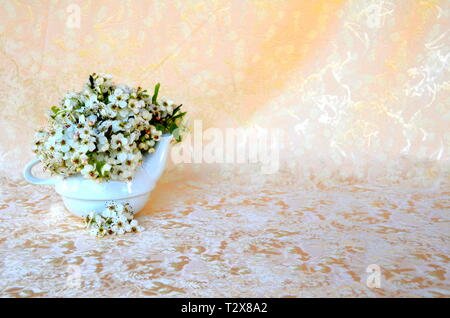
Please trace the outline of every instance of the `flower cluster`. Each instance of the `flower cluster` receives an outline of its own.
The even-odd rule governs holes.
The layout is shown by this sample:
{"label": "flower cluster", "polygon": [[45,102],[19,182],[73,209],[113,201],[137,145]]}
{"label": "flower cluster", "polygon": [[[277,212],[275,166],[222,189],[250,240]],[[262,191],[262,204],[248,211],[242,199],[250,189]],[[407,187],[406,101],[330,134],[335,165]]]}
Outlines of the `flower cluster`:
{"label": "flower cluster", "polygon": [[99,214],[92,212],[85,217],[85,225],[92,235],[99,237],[102,237],[106,235],[120,235],[129,232],[138,232],[144,230],[140,225],[139,227],[137,220],[133,219],[134,215],[133,211],[129,203],[122,204],[112,201],[106,203],[105,209]]}
{"label": "flower cluster", "polygon": [[[46,168],[53,174],[60,175],[65,177],[79,173],[89,179],[100,180],[115,180],[122,181],[131,180],[142,161],[144,154],[155,152],[155,145],[163,134],[177,132],[185,113],[180,110],[181,105],[176,105],[171,101],[164,98],[158,100],[159,84],[156,85],[152,97],[145,89],[113,84],[111,75],[93,73],[88,79],[80,92],[70,92],[66,94],[57,106],[53,106],[48,112],[49,128],[37,131],[33,149]],[[174,140],[180,141],[181,137]]]}

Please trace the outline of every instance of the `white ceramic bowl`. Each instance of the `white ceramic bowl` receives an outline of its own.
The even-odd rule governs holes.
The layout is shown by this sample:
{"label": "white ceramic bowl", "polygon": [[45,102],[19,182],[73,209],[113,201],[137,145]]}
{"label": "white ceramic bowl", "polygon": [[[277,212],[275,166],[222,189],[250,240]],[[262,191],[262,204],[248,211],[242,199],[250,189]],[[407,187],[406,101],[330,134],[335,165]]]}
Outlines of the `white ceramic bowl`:
{"label": "white ceramic bowl", "polygon": [[81,175],[77,175],[66,178],[38,178],[32,175],[32,168],[40,162],[38,158],[29,162],[24,168],[23,174],[25,179],[33,184],[50,185],[54,185],[57,193],[60,194],[67,209],[76,215],[82,217],[92,211],[101,212],[104,208],[107,201],[114,200],[118,202],[129,202],[136,214],[143,208],[147,201],[151,192],[164,169],[167,160],[168,152],[172,135],[163,135],[161,139],[157,144],[155,153],[144,155],[143,164],[138,169],[132,181],[126,182],[113,181],[97,182],[92,180],[84,179]]}

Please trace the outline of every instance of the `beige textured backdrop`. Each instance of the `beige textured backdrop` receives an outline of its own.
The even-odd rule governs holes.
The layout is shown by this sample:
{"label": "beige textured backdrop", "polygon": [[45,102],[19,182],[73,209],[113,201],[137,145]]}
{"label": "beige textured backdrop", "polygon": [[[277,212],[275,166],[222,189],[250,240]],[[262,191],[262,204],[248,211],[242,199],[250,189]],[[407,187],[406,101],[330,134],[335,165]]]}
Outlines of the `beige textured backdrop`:
{"label": "beige textured backdrop", "polygon": [[[0,212],[0,296],[412,296],[450,296],[449,265],[450,75],[450,0],[335,0],[140,1],[104,1],[2,0],[0,4],[0,175],[2,184]],[[33,157],[30,149],[33,132],[45,123],[44,112],[69,89],[78,89],[90,72],[109,72],[118,81],[151,88],[157,82],[162,82],[162,93],[184,104],[191,118],[203,120],[203,127],[263,127],[284,129],[281,171],[264,176],[253,166],[242,165],[170,164],[139,221],[149,230],[136,235],[98,240],[89,237],[78,220],[67,215],[52,189],[26,184],[20,177],[22,166]],[[379,264],[383,271],[382,289],[369,289],[365,283],[367,265]],[[82,277],[79,287],[68,286],[66,280],[74,268]]]}
{"label": "beige textured backdrop", "polygon": [[395,182],[406,177],[422,183],[432,180],[441,183],[449,171],[450,123],[449,66],[450,62],[450,5],[448,1],[301,1],[192,1],[1,1],[0,6],[0,95],[1,125],[4,131],[0,143],[3,172],[15,177],[21,165],[33,156],[29,150],[33,131],[44,123],[44,110],[56,103],[63,93],[71,89],[78,89],[89,73],[94,71],[111,73],[117,81],[151,88],[158,80],[162,83],[163,93],[184,104],[192,119],[202,119],[204,127],[281,127],[286,132],[283,168],[294,174],[296,178],[310,179],[317,183],[357,179],[364,180],[382,177],[384,182]]}

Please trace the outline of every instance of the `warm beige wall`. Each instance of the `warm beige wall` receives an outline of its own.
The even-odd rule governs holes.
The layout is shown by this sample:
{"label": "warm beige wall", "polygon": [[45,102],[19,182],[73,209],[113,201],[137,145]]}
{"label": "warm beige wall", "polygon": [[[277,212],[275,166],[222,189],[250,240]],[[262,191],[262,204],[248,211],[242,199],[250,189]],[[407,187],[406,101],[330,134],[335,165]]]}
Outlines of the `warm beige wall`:
{"label": "warm beige wall", "polygon": [[[232,127],[258,125],[262,127],[280,127],[286,130],[283,168],[295,179],[306,177],[318,184],[328,184],[342,180],[379,180],[393,182],[406,177],[421,182],[448,179],[450,138],[449,80],[450,46],[450,2],[428,0],[318,1],[305,0],[167,1],[47,1],[1,0],[0,5],[0,102],[2,137],[0,141],[2,173],[17,177],[19,167],[33,156],[29,150],[33,131],[44,122],[43,111],[56,102],[63,93],[70,89],[78,89],[89,72],[108,72],[121,82],[151,87],[158,81],[162,83],[163,94],[183,103],[190,113],[191,119],[202,119],[204,127]],[[79,5],[81,15],[80,28],[74,27],[73,13],[71,4]]]}

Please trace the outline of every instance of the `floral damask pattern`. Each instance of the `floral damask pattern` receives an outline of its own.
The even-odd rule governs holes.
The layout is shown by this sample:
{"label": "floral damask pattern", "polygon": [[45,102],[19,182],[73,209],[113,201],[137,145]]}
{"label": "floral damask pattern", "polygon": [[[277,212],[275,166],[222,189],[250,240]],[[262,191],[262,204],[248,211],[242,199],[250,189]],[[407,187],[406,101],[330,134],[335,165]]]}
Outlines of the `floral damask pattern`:
{"label": "floral damask pattern", "polygon": [[[139,223],[146,227],[142,233],[96,239],[83,229],[83,221],[72,216],[66,211],[57,195],[43,188],[4,180],[4,191],[1,195],[0,257],[1,263],[0,295],[4,297],[53,296],[92,296],[115,297],[132,296],[211,297],[304,297],[308,296],[361,297],[449,297],[449,223],[448,210],[450,206],[448,192],[365,185],[349,185],[338,189],[318,190],[304,190],[300,185],[269,183],[249,187],[250,178],[241,176],[219,182],[210,178],[195,179],[182,186],[168,182],[160,183],[146,208],[138,215]],[[367,266],[377,264],[381,270],[380,288],[367,288]],[[172,198],[175,187],[178,199]]]}
{"label": "floral damask pattern", "polygon": [[[0,168],[1,188],[0,197],[0,295],[5,296],[340,296],[416,296],[449,297],[449,245],[450,73],[450,2],[445,0],[384,0],[152,1],[24,1],[0,1]],[[98,240],[88,236],[81,221],[69,215],[52,189],[26,184],[20,175],[23,165],[32,158],[31,148],[34,131],[45,124],[44,110],[52,107],[65,92],[79,86],[90,72],[110,73],[121,82],[150,88],[160,81],[166,95],[182,101],[191,118],[202,120],[203,128],[256,127],[282,130],[279,170],[265,175],[253,165],[231,164],[170,164],[149,203],[137,219],[147,229],[141,233]],[[368,265],[379,264],[382,273],[381,288],[370,289],[366,284]]]}

